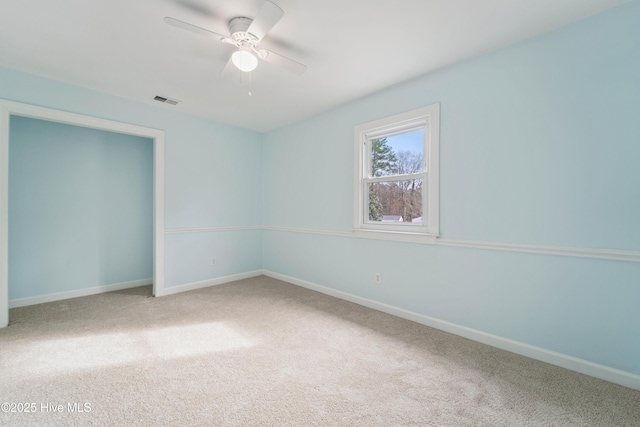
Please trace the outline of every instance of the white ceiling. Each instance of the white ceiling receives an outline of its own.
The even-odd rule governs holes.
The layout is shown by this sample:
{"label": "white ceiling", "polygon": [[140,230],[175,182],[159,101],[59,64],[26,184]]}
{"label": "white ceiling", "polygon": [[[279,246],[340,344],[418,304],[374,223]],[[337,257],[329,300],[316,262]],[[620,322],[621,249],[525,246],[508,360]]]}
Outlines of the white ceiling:
{"label": "white ceiling", "polygon": [[[268,131],[334,107],[340,104],[442,67],[533,36],[626,2],[621,0],[274,0],[286,13],[262,42],[262,46],[308,65],[308,71],[300,77],[263,61],[252,74],[252,97],[248,96],[248,85],[239,83],[240,72],[224,76],[220,74],[234,48],[230,45],[164,24],[163,17],[170,16],[227,35],[227,22],[235,16],[255,17],[264,0],[2,0],[0,7],[0,65],[197,115],[259,131]],[[151,100],[156,94],[182,101],[178,106],[170,106]]]}

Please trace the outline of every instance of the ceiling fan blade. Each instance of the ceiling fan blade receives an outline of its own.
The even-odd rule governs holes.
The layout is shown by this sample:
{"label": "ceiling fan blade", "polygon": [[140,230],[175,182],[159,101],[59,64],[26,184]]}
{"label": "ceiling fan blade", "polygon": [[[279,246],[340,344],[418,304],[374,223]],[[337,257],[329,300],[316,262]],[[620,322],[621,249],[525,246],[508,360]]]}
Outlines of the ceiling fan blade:
{"label": "ceiling fan blade", "polygon": [[222,41],[222,39],[226,39],[227,37],[223,35],[217,33],[189,23],[170,17],[165,17],[164,22],[169,25],[186,30],[202,35],[216,38]]}
{"label": "ceiling fan blade", "polygon": [[262,52],[266,53],[266,58],[261,55],[262,59],[268,62],[281,67],[289,71],[299,75],[303,74],[306,70],[307,66],[298,62],[273,52],[262,48]]}
{"label": "ceiling fan blade", "polygon": [[247,30],[247,32],[253,35],[260,41],[282,17],[284,14],[283,10],[271,1],[267,0],[263,5],[256,17],[255,17]]}
{"label": "ceiling fan blade", "polygon": [[231,75],[234,71],[238,70],[237,69],[233,63],[231,56],[220,73],[221,76],[226,76]]}

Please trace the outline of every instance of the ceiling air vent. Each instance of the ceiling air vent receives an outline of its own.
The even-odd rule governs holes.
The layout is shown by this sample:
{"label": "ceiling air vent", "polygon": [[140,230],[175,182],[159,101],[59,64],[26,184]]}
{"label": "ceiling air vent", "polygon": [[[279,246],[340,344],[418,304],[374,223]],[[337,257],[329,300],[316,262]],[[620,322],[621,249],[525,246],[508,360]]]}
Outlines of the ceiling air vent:
{"label": "ceiling air vent", "polygon": [[160,96],[156,96],[155,95],[154,100],[164,103],[166,103],[172,105],[177,105],[180,101],[164,97]]}

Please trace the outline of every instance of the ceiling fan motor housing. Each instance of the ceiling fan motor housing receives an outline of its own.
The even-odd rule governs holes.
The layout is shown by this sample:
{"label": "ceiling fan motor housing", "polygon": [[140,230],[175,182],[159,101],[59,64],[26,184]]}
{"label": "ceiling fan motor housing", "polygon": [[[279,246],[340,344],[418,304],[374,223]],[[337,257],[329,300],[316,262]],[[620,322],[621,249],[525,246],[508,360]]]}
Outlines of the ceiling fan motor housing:
{"label": "ceiling fan motor housing", "polygon": [[252,34],[247,32],[247,30],[253,21],[252,19],[244,17],[237,17],[230,20],[229,25],[229,30],[231,35],[231,39],[238,43],[247,42],[255,43],[258,41],[256,36]]}

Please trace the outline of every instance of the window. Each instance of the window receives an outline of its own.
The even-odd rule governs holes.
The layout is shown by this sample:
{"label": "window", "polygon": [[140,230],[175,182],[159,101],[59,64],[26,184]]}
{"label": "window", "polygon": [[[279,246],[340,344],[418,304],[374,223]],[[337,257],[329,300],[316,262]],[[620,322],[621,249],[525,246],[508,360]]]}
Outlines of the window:
{"label": "window", "polygon": [[412,235],[436,237],[439,231],[439,185],[438,172],[439,158],[438,154],[439,142],[439,104],[434,104],[429,106],[357,126],[354,132],[355,147],[354,212],[354,230],[362,232],[381,232],[388,238],[390,234],[401,233],[406,237]]}

